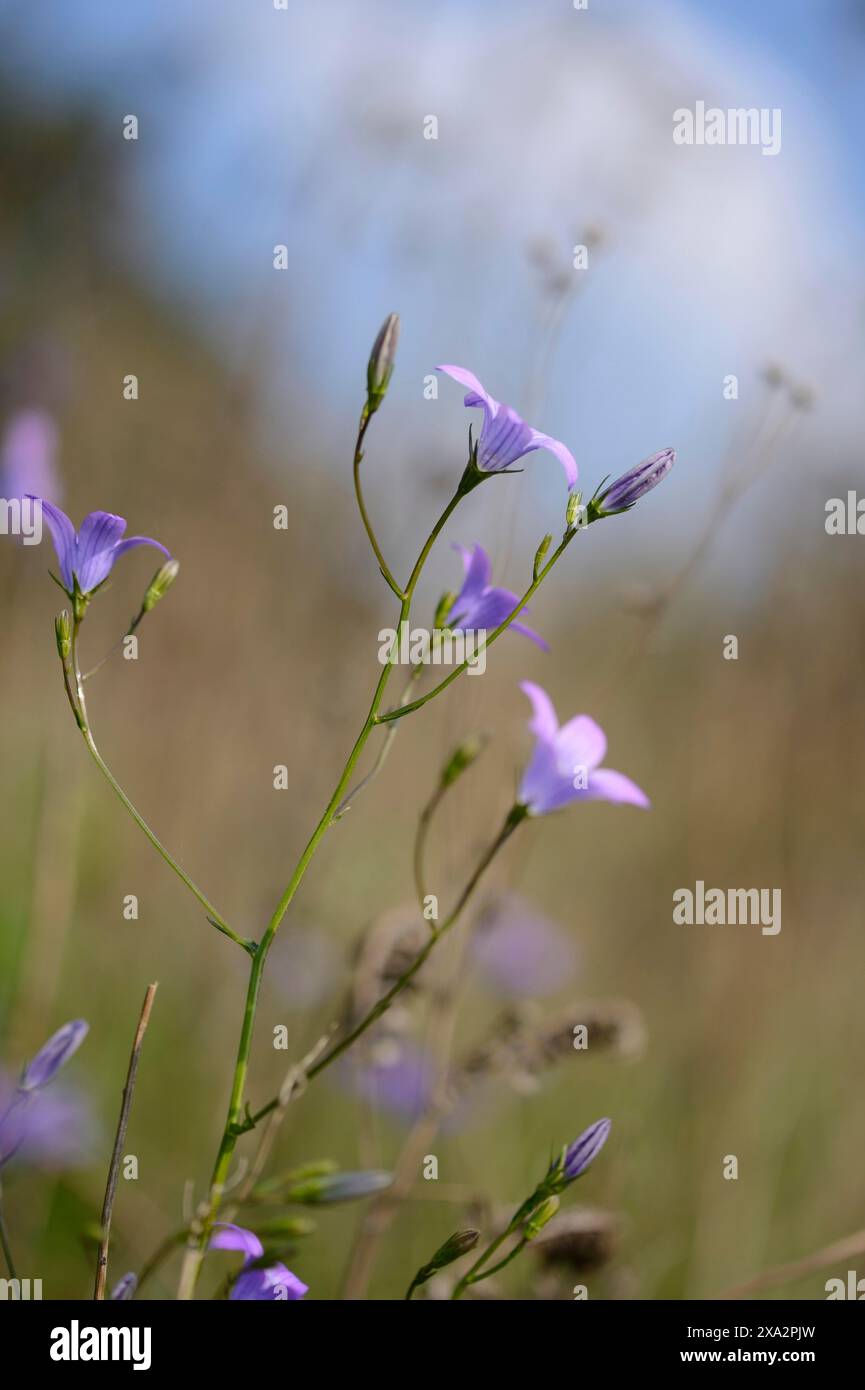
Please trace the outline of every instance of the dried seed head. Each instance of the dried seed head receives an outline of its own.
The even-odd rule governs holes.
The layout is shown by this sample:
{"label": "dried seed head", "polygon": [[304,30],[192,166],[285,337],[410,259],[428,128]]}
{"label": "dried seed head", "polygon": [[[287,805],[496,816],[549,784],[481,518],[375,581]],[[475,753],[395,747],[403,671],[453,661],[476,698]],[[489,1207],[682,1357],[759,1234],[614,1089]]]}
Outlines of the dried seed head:
{"label": "dried seed head", "polygon": [[615,1252],[621,1232],[620,1219],[613,1213],[604,1210],[575,1207],[559,1213],[534,1243],[533,1249],[545,1266],[562,1265],[576,1272],[586,1272],[600,1268],[610,1260]]}

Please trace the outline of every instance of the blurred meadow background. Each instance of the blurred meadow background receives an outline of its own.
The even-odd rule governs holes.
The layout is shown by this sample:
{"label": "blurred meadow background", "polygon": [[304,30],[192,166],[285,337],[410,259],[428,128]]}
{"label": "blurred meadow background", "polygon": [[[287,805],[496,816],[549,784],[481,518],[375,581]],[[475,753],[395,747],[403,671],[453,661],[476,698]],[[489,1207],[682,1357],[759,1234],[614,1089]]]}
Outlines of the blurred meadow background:
{"label": "blurred meadow background", "polygon": [[[382,774],[327,837],[275,944],[259,1016],[249,1090],[254,1109],[338,1017],[373,948],[411,918],[414,825],[453,744],[477,730],[491,741],[433,826],[430,882],[449,903],[509,804],[530,743],[519,679],[542,683],[563,717],[587,711],[608,733],[610,762],[648,789],[653,811],[588,804],[523,828],[426,980],[346,1069],[330,1071],[288,1110],[269,1172],[328,1157],[344,1168],[406,1169],[399,1202],[291,1210],[316,1222],[286,1260],[318,1297],[399,1298],[417,1268],[457,1226],[493,1223],[527,1194],[556,1148],[602,1114],[614,1120],[607,1150],[566,1201],[592,1233],[566,1266],[531,1250],[495,1281],[500,1298],[567,1298],[584,1281],[592,1298],[704,1299],[863,1228],[864,626],[861,537],[825,534],[825,501],[862,486],[864,5],[847,0],[746,3],[526,0],[233,3],[229,0],[30,6],[0,3],[0,428],[7,471],[23,417],[53,465],[55,497],[75,519],[103,507],[164,542],[182,563],[178,583],[141,628],[139,661],[111,660],[87,688],[94,731],[109,765],[158,834],[240,932],[259,935],[343,767],[378,676],[378,632],[396,619],[353,506],[350,459],[370,344],[387,311],[403,317],[396,376],[367,437],[366,499],[392,568],[405,573],[465,464],[468,414],[451,382],[426,400],[423,379],[441,360],[468,365],[494,394],[573,449],[586,490],[668,444],[680,453],[672,476],[634,511],[581,535],[531,606],[549,654],[510,634],[489,654],[488,668],[403,723]],[[20,1264],[50,1298],[90,1296],[92,1249],[129,1047],[146,983],[159,980],[125,1151],[139,1157],[139,1180],[121,1182],[114,1218],[111,1279],[140,1266],[184,1220],[184,1191],[203,1195],[221,1131],[245,993],[246,958],[218,934],[126,816],[88,759],[64,701],[51,625],[59,603],[43,548],[1,545],[0,1065],[7,1080],[67,1018],[87,1018],[91,1034],[51,1091],[61,1120],[3,1172],[7,1219]],[[560,527],[566,492],[555,460],[537,453],[519,476],[493,480],[460,507],[423,580],[418,622],[461,577],[449,541],[486,546],[496,582],[523,589],[540,536]],[[709,886],[782,889],[783,930],[674,925],[671,894],[700,878]],[[782,109],[783,148],[674,146],[671,112],[694,103]],[[155,567],[151,552],[125,558],[84,624],[85,661],[97,661],[124,630]],[[589,1052],[535,1047],[530,1063],[500,1038],[536,1038],[558,1020],[598,1019]],[[844,1260],[767,1289],[762,1297],[820,1298]],[[449,1058],[454,1103],[437,1134],[421,1119],[436,1075]],[[141,1296],[173,1297],[177,1257],[156,1271]],[[411,1145],[439,1158],[439,1179],[425,1182]],[[213,1291],[229,1264],[215,1255],[202,1288]],[[139,377],[139,400],[123,399],[125,374]],[[289,790],[273,789],[274,765],[287,765]],[[121,138],[127,114],[139,117],[139,139]],[[738,1181],[721,1176],[728,1154],[739,1157]],[[588,269],[573,269],[574,245],[588,247]],[[123,918],[126,895],[139,897],[138,921]]]}

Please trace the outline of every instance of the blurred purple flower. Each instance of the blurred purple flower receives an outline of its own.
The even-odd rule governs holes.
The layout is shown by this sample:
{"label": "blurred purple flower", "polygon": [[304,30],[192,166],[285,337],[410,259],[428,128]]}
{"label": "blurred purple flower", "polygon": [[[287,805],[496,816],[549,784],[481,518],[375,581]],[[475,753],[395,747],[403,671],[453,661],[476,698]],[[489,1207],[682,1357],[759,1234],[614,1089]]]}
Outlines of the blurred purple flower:
{"label": "blurred purple flower", "polygon": [[48,1084],[79,1047],[90,1029],[86,1021],[79,1019],[63,1025],[42,1047],[26,1066],[18,1088],[23,1091],[35,1091]]}
{"label": "blurred purple flower", "polygon": [[567,1181],[572,1181],[582,1175],[597,1156],[607,1141],[611,1128],[611,1119],[604,1118],[595,1122],[584,1131],[568,1148],[565,1155],[563,1172]]}
{"label": "blurred purple flower", "polygon": [[272,1300],[281,1301],[295,1301],[301,1299],[309,1288],[282,1263],[277,1261],[267,1267],[255,1268],[253,1263],[264,1255],[264,1249],[260,1240],[252,1231],[230,1223],[217,1223],[216,1233],[211,1237],[210,1249],[237,1250],[243,1252],[246,1258],[240,1273],[232,1284],[229,1300],[252,1301]]}
{"label": "blurred purple flower", "polygon": [[140,536],[122,539],[127,524],[124,518],[102,511],[93,512],[86,516],[77,534],[70,518],[60,509],[45,499],[41,499],[43,515],[51,533],[57,555],[62,583],[72,598],[76,577],[81,594],[90,593],[107,578],[119,557],[129,549],[144,544],[152,546],[170,558],[170,553],[162,544],[152,538]]}
{"label": "blurred purple flower", "polygon": [[[449,611],[446,621],[450,628],[457,630],[471,629],[475,631],[496,629],[513,612],[519,601],[518,596],[506,589],[490,586],[491,564],[488,555],[477,542],[471,551],[457,543],[452,547],[461,555],[464,571],[464,578],[462,587]],[[516,619],[508,629],[527,637],[544,650],[549,650],[548,644],[534,631]]]}
{"label": "blurred purple flower", "polygon": [[443,372],[468,389],[464,402],[467,408],[482,408],[484,419],[477,445],[477,467],[483,472],[491,473],[505,470],[529,453],[541,449],[549,450],[560,462],[565,472],[569,489],[575,485],[578,475],[577,465],[571,453],[562,442],[536,430],[525,422],[513,408],[502,404],[490,396],[475,375],[466,369],[452,365],[439,365],[436,370]]}
{"label": "blurred purple flower", "polygon": [[423,1112],[430,1102],[435,1081],[435,1066],[431,1054],[410,1039],[387,1037],[376,1042],[370,1050],[368,1060],[358,1063],[356,1059],[348,1059],[342,1074],[357,1095],[362,1099],[411,1122]]}
{"label": "blurred purple flower", "polygon": [[629,509],[644,495],[658,485],[673,467],[676,457],[675,449],[667,448],[652,455],[633,467],[592,499],[591,505],[597,515],[601,516],[614,514]]}
{"label": "blurred purple flower", "polygon": [[0,1073],[0,1169],[13,1158],[23,1166],[55,1170],[77,1166],[90,1160],[94,1125],[91,1106],[87,1098],[79,1092],[60,1083],[43,1094],[19,1091],[11,1075]]}
{"label": "blurred purple flower", "polygon": [[541,996],[556,992],[572,978],[577,967],[578,951],[573,939],[556,923],[533,908],[525,899],[514,893],[508,893],[495,900],[484,912],[471,939],[471,951],[476,964],[488,982],[501,993],[512,998]]}
{"label": "blurred purple flower", "polygon": [[552,702],[544,690],[533,682],[523,681],[520,686],[532,704],[534,713],[529,725],[537,740],[533,754],[523,774],[518,793],[518,801],[533,815],[543,815],[578,801],[599,799],[647,808],[650,804],[644,792],[624,774],[600,766],[606,751],[606,738],[601,728],[587,715],[579,715],[560,727]]}
{"label": "blurred purple flower", "polygon": [[5,500],[33,495],[52,500],[58,500],[63,490],[56,464],[58,433],[52,417],[42,410],[22,410],[14,415],[6,426],[0,446],[0,494]]}

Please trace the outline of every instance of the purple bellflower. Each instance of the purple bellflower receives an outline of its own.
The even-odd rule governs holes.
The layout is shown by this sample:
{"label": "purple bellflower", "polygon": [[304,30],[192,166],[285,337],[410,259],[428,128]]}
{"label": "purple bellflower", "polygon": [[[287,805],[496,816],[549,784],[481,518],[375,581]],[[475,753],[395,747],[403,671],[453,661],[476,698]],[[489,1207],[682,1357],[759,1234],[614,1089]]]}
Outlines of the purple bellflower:
{"label": "purple bellflower", "polygon": [[[488,555],[477,542],[471,550],[458,544],[453,547],[461,556],[464,570],[463,584],[446,617],[447,626],[455,630],[492,631],[508,618],[519,602],[518,596],[506,589],[490,585],[491,565]],[[520,633],[545,650],[549,650],[548,644],[529,627],[516,620],[510,626],[510,630]]]}
{"label": "purple bellflower", "polygon": [[443,372],[468,389],[463,402],[467,408],[482,408],[484,419],[477,443],[475,463],[481,473],[503,472],[529,453],[544,448],[558,459],[564,469],[569,489],[574,488],[579,473],[574,457],[562,442],[538,431],[524,421],[514,409],[497,401],[489,395],[476,376],[466,369],[453,365],[439,365],[436,370]]}
{"label": "purple bellflower", "polygon": [[581,1176],[598,1155],[605,1144],[609,1135],[612,1123],[610,1119],[604,1118],[595,1122],[584,1131],[567,1149],[564,1156],[563,1177],[570,1182]]}
{"label": "purple bellflower", "polygon": [[231,1287],[229,1300],[250,1301],[274,1300],[279,1301],[295,1301],[301,1299],[309,1288],[279,1261],[265,1267],[256,1267],[254,1263],[262,1258],[264,1251],[261,1241],[252,1231],[230,1223],[217,1223],[217,1230],[210,1240],[210,1249],[239,1250],[245,1254],[244,1265]]}
{"label": "purple bellflower", "polygon": [[667,448],[652,455],[633,467],[593,497],[589,505],[589,519],[615,514],[628,510],[648,492],[658,485],[670,471],[675,463],[676,453],[673,448]]}
{"label": "purple bellflower", "polygon": [[69,1022],[59,1029],[42,1047],[25,1068],[18,1089],[23,1092],[32,1092],[40,1089],[49,1083],[82,1043],[89,1030],[87,1022],[79,1019]]}
{"label": "purple bellflower", "polygon": [[544,690],[533,682],[523,681],[520,686],[532,704],[534,714],[529,726],[536,738],[535,749],[522,777],[518,793],[518,803],[532,815],[544,815],[577,801],[604,800],[647,808],[650,803],[644,792],[624,774],[601,766],[606,750],[606,738],[603,731],[589,716],[579,715],[560,727],[552,702]]}
{"label": "purple bellflower", "polygon": [[58,1083],[43,1093],[21,1092],[11,1074],[0,1071],[0,1169],[14,1159],[21,1167],[54,1171],[78,1167],[91,1162],[97,1127],[88,1096]]}
{"label": "purple bellflower", "polygon": [[71,520],[62,510],[44,499],[35,499],[41,501],[43,515],[51,533],[57,555],[62,585],[73,599],[77,583],[78,592],[86,596],[96,589],[108,576],[119,557],[128,550],[143,544],[154,546],[170,559],[170,553],[160,542],[148,537],[139,536],[123,539],[127,524],[124,518],[107,512],[97,511],[86,516],[77,533]]}

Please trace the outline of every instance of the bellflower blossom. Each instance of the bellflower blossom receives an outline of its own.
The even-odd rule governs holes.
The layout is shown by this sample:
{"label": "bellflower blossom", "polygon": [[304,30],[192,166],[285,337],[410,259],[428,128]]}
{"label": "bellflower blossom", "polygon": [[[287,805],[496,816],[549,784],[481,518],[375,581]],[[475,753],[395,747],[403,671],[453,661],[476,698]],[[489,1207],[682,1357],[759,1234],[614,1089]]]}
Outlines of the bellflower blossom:
{"label": "bellflower blossom", "polygon": [[[506,589],[490,585],[491,565],[488,555],[477,542],[471,550],[458,544],[453,547],[460,555],[463,563],[464,577],[462,588],[450,608],[446,618],[447,625],[454,630],[492,631],[507,619],[519,603],[518,596]],[[548,644],[529,627],[515,619],[509,629],[527,637],[544,650],[549,650]]]}
{"label": "bellflower blossom", "polygon": [[249,1301],[273,1300],[278,1301],[295,1301],[301,1299],[309,1288],[282,1263],[278,1261],[266,1267],[255,1267],[254,1262],[263,1256],[264,1248],[258,1237],[251,1231],[230,1223],[217,1223],[217,1232],[211,1237],[210,1249],[240,1250],[246,1257],[240,1273],[233,1283],[229,1296],[230,1300]]}
{"label": "bellflower blossom", "polygon": [[523,774],[518,792],[518,803],[532,815],[543,815],[577,801],[604,800],[647,808],[650,803],[644,792],[624,774],[601,766],[606,750],[606,738],[603,731],[589,716],[579,715],[560,727],[551,699],[542,688],[530,681],[521,682],[521,688],[532,704],[533,716],[529,726],[537,739],[533,755]]}
{"label": "bellflower blossom", "polygon": [[79,1167],[92,1161],[94,1146],[99,1137],[98,1128],[88,1096],[61,1083],[38,1097],[18,1091],[11,1076],[0,1071],[0,1169],[13,1160],[23,1168],[57,1171]]}
{"label": "bellflower blossom", "polygon": [[443,372],[468,389],[464,401],[466,408],[482,408],[484,418],[476,450],[476,467],[484,474],[504,471],[529,453],[541,449],[546,449],[558,459],[564,469],[569,489],[574,488],[578,475],[577,464],[572,454],[562,442],[538,431],[524,421],[512,407],[503,404],[491,397],[475,375],[466,369],[453,365],[439,365],[436,370]]}
{"label": "bellflower blossom", "polygon": [[51,533],[57,555],[62,584],[72,599],[76,585],[83,596],[91,593],[107,578],[119,557],[128,550],[143,544],[153,546],[170,559],[170,553],[161,543],[149,537],[139,536],[123,539],[127,524],[124,518],[107,512],[95,511],[86,516],[77,533],[71,520],[62,510],[46,500],[37,498],[41,503],[43,515]]}

